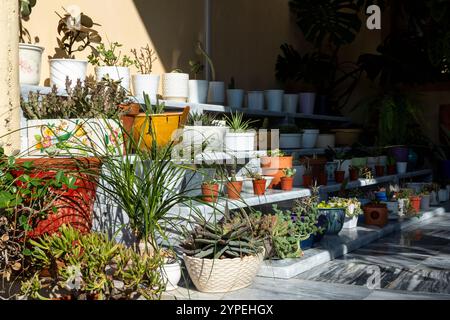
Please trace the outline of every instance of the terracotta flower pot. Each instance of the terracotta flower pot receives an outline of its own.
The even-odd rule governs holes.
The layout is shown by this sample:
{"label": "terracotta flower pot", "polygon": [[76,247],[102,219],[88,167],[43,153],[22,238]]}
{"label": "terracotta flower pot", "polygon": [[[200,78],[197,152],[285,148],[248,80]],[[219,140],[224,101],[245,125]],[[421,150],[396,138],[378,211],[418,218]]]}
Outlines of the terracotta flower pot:
{"label": "terracotta flower pot", "polygon": [[293,190],[293,186],[294,178],[292,177],[282,177],[281,180],[281,189],[285,191],[289,191]]}
{"label": "terracotta flower pot", "polygon": [[140,114],[140,105],[136,103],[129,103],[131,104],[123,105],[119,105],[119,109],[121,110],[120,115],[125,146],[129,145],[128,144],[129,139],[132,135],[132,131],[136,115]]}
{"label": "terracotta flower pot", "polygon": [[421,197],[419,196],[412,196],[411,198],[410,196],[410,201],[411,205],[413,208],[416,214],[420,212],[421,204]]}
{"label": "terracotta flower pot", "polygon": [[326,186],[328,181],[327,176],[325,172],[320,172],[322,173],[319,173],[317,180],[318,181],[318,185],[325,186]]}
{"label": "terracotta flower pot", "polygon": [[396,165],[388,165],[387,168],[387,174],[390,175],[395,175],[397,171],[396,170]]}
{"label": "terracotta flower pot", "polygon": [[[54,202],[55,212],[48,212],[47,216],[43,219],[37,219],[35,228],[26,235],[31,238],[39,237],[45,234],[51,234],[56,233],[63,224],[70,225],[82,233],[90,233],[92,226],[92,216],[96,195],[97,180],[101,165],[101,161],[97,158],[40,158],[30,159],[22,158],[16,160],[17,170],[11,172],[12,176],[19,177],[25,173],[25,169],[20,168],[24,163],[31,162],[34,168],[28,173],[30,177],[46,180],[55,178],[57,172],[61,171],[76,178],[75,185],[77,189],[68,189],[54,190],[55,194],[61,197]],[[19,187],[23,187],[22,181],[17,181]]]}
{"label": "terracotta flower pot", "polygon": [[313,184],[313,179],[312,175],[303,175],[303,186],[307,188],[311,187]]}
{"label": "terracotta flower pot", "polygon": [[266,180],[262,179],[264,180],[253,180],[253,186],[254,194],[257,195],[264,195],[266,190]]}
{"label": "terracotta flower pot", "polygon": [[240,195],[242,190],[243,182],[244,181],[231,181],[227,183],[227,194],[229,199],[234,199],[232,200],[240,199]]}
{"label": "terracotta flower pot", "polygon": [[345,180],[345,171],[335,171],[335,179],[336,183],[343,183]]}
{"label": "terracotta flower pot", "polygon": [[219,194],[219,184],[202,184],[202,189],[203,201],[208,202],[217,202]]}
{"label": "terracotta flower pot", "polygon": [[274,178],[268,188],[281,188],[281,178],[284,176],[283,169],[293,168],[293,156],[286,156],[284,157],[262,157],[261,162],[262,174],[265,176],[270,176],[274,177]]}
{"label": "terracotta flower pot", "polygon": [[385,170],[384,166],[381,166],[377,165],[376,167],[375,165],[376,175],[377,177],[381,177],[384,176],[384,168]]}
{"label": "terracotta flower pot", "polygon": [[363,207],[364,213],[365,224],[370,225],[378,226],[379,227],[383,227],[387,225],[388,221],[388,210],[386,205],[380,204],[369,204]]}
{"label": "terracotta flower pot", "polygon": [[350,179],[350,181],[355,181],[359,179],[359,170],[357,169],[349,169]]}

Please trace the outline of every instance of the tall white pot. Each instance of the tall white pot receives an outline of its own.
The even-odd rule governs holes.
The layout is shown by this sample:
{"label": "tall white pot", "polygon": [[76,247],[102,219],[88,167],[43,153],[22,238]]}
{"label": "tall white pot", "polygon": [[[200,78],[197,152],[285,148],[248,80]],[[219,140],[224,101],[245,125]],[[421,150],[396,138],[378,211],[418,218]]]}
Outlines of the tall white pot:
{"label": "tall white pot", "polygon": [[300,98],[300,112],[307,115],[311,115],[314,114],[314,111],[316,99],[316,93],[310,92],[304,92],[306,93],[301,93],[299,94]]}
{"label": "tall white pot", "polygon": [[32,85],[39,85],[41,73],[41,67],[42,55],[44,51],[44,48],[36,45],[20,43],[19,46],[19,62],[20,82],[21,84]]}
{"label": "tall white pot", "polygon": [[248,101],[247,102],[248,109],[255,110],[264,110],[264,92],[260,91],[250,91],[249,93],[248,91],[247,97]]}
{"label": "tall white pot", "polygon": [[219,104],[223,105],[225,102],[225,83],[223,82],[216,81],[212,81],[210,82],[209,83],[208,98],[207,100],[209,104]]}
{"label": "tall white pot", "polygon": [[285,94],[284,96],[283,107],[283,111],[285,112],[294,114],[297,113],[298,101],[299,95],[297,94]]}
{"label": "tall white pot", "polygon": [[307,149],[314,148],[316,145],[318,136],[320,132],[319,130],[311,129],[307,129],[303,131],[302,138],[302,147]]}
{"label": "tall white pot", "polygon": [[228,89],[227,92],[227,103],[229,107],[239,109],[243,107],[244,97],[244,90],[240,89]]}
{"label": "tall white pot", "polygon": [[71,86],[75,86],[78,80],[84,83],[86,77],[88,62],[84,60],[68,59],[49,59],[50,69],[50,81],[52,86],[55,85],[60,89],[66,89],[66,81],[67,77],[72,83]]}
{"label": "tall white pot", "polygon": [[139,97],[143,97],[144,91],[152,100],[156,100],[159,88],[160,79],[160,75],[148,74],[137,74],[132,76],[132,81],[134,96]]}
{"label": "tall white pot", "polygon": [[162,79],[163,96],[165,100],[187,102],[189,95],[189,74],[181,73],[177,73],[169,73],[163,74]]}
{"label": "tall white pot", "polygon": [[283,90],[268,90],[266,91],[265,92],[265,99],[268,111],[279,112],[281,112],[283,104],[284,92]]}
{"label": "tall white pot", "polygon": [[104,66],[95,68],[97,81],[101,81],[103,78],[108,77],[112,80],[116,81],[120,81],[123,88],[128,91],[130,90],[130,70],[128,67],[108,66]]}
{"label": "tall white pot", "polygon": [[205,80],[189,80],[189,102],[193,103],[197,103],[204,104],[207,102],[208,92],[209,82]]}
{"label": "tall white pot", "polygon": [[300,133],[295,133],[293,134],[280,134],[279,148],[283,149],[298,149],[302,148],[302,134]]}

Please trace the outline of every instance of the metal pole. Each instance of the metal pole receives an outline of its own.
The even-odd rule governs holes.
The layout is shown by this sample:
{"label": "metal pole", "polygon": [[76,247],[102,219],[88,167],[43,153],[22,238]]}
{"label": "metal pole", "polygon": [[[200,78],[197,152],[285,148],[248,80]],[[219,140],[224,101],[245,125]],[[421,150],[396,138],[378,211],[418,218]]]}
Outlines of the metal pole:
{"label": "metal pole", "polygon": [[[205,17],[204,15],[205,23],[205,50],[208,55],[211,56],[211,0],[204,0],[204,11]],[[204,69],[205,75],[205,79],[208,80],[210,79],[210,67],[208,62],[206,58],[205,59],[204,63],[205,67]]]}

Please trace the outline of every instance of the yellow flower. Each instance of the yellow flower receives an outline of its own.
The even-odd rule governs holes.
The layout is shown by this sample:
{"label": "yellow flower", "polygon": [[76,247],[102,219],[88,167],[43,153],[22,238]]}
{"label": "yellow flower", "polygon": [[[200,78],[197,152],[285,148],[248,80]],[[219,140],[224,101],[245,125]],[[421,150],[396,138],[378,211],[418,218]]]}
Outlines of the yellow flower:
{"label": "yellow flower", "polygon": [[77,125],[76,129],[75,130],[75,136],[77,137],[81,137],[86,135],[87,134],[83,127],[81,125]]}

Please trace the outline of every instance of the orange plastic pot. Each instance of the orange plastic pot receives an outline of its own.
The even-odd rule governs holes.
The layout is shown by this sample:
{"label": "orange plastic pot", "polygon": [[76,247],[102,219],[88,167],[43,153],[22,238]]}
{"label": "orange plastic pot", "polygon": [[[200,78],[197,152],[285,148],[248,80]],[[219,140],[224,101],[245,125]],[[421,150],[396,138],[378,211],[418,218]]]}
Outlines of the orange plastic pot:
{"label": "orange plastic pot", "polygon": [[386,205],[380,204],[369,204],[365,206],[364,205],[363,211],[364,209],[364,214],[365,224],[368,225],[372,225],[380,227],[383,227],[387,225],[388,221],[388,210]]}
{"label": "orange plastic pot", "polygon": [[343,183],[345,180],[345,171],[335,171],[335,179],[336,183]]}
{"label": "orange plastic pot", "polygon": [[203,201],[208,202],[217,202],[219,194],[219,185],[217,184],[202,184],[202,188],[201,186],[202,191]]}
{"label": "orange plastic pot", "polygon": [[140,143],[140,150],[147,150],[151,148],[153,143],[153,137],[155,137],[157,146],[159,147],[166,146],[174,140],[174,135],[178,129],[184,126],[188,118],[190,107],[185,107],[184,111],[180,113],[169,113],[148,115],[144,113],[139,113],[135,118],[133,128],[133,137],[136,143]]}
{"label": "orange plastic pot", "polygon": [[261,160],[262,174],[265,176],[270,176],[274,178],[268,188],[281,188],[281,178],[284,176],[283,169],[293,168],[293,156],[287,156],[285,157],[262,157]]}
{"label": "orange plastic pot", "polygon": [[[57,211],[48,212],[46,218],[36,220],[34,229],[27,233],[27,237],[34,238],[39,237],[45,234],[52,234],[58,232],[61,226],[65,224],[71,226],[80,232],[85,234],[90,232],[92,227],[92,216],[94,205],[96,198],[96,190],[101,163],[98,158],[22,158],[16,160],[17,170],[11,172],[15,177],[19,177],[27,171],[21,167],[24,163],[31,162],[34,168],[28,174],[32,177],[44,180],[49,179],[54,179],[58,171],[62,171],[66,174],[76,178],[75,183],[76,189],[67,189],[63,187],[59,190],[52,190],[58,197],[53,204]],[[25,187],[18,181],[18,187]]]}
{"label": "orange plastic pot", "polygon": [[282,177],[281,180],[281,189],[284,191],[289,191],[293,190],[294,177]]}
{"label": "orange plastic pot", "polygon": [[253,180],[253,186],[254,194],[257,195],[263,195],[265,194],[266,186],[266,180]]}
{"label": "orange plastic pot", "polygon": [[421,197],[417,196],[413,196],[411,197],[410,198],[410,202],[412,207],[416,214],[420,212],[421,204]]}
{"label": "orange plastic pot", "polygon": [[377,166],[379,165],[375,166],[376,175],[377,177],[381,177],[384,176],[384,170],[385,170],[384,166]]}
{"label": "orange plastic pot", "polygon": [[227,183],[227,194],[229,199],[234,199],[232,200],[240,199],[240,195],[242,190],[243,182],[244,181],[232,181]]}

